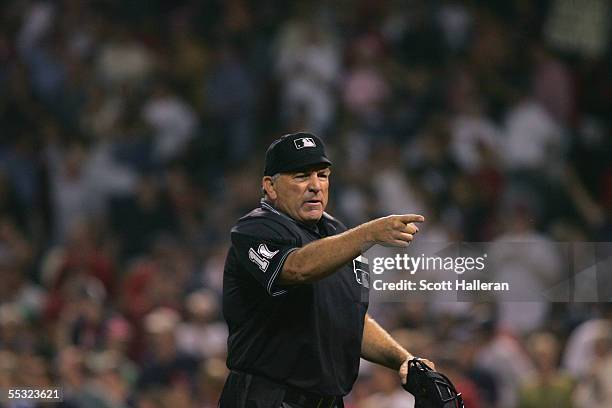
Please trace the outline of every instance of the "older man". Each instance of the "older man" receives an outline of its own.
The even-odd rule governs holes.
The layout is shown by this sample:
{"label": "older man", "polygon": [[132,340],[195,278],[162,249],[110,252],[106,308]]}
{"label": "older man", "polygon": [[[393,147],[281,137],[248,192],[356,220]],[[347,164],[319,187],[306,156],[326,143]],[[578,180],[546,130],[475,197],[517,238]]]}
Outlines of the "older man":
{"label": "older man", "polygon": [[360,357],[398,371],[402,381],[406,381],[407,363],[413,356],[396,342],[367,314],[369,281],[365,263],[360,262],[360,253],[364,248],[375,244],[407,246],[419,230],[413,223],[425,221],[421,215],[393,215],[373,220],[349,230],[340,222],[325,212],[327,204],[331,163],[319,138],[309,133],[286,134],[268,147],[262,186],[264,195],[261,206],[240,219],[231,232],[232,246],[228,254],[224,271],[223,312],[229,328],[227,364],[231,371],[220,400],[220,408],[247,407],[343,407],[342,397],[349,393],[358,374]]}

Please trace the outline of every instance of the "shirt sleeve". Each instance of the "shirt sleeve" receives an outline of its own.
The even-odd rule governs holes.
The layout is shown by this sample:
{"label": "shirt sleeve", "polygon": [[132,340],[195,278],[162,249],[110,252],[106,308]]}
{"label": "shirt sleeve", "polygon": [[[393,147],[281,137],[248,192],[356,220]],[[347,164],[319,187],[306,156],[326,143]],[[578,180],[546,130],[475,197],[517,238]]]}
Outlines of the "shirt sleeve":
{"label": "shirt sleeve", "polygon": [[246,230],[233,230],[231,234],[231,238],[239,263],[243,267],[262,285],[269,295],[274,296],[282,295],[288,292],[289,287],[278,286],[276,282],[281,272],[285,261],[289,254],[299,248],[295,239],[279,237],[271,237],[267,232],[265,227],[261,226],[255,230],[251,227]]}

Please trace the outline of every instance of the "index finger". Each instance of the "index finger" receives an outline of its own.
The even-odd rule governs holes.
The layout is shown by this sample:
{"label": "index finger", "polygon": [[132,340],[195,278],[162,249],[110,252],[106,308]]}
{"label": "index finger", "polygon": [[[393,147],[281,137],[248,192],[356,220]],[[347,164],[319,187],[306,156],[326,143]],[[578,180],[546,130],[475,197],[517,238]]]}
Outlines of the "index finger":
{"label": "index finger", "polygon": [[425,218],[421,215],[415,214],[403,214],[405,215],[400,215],[398,216],[400,221],[407,224],[413,222],[424,222]]}

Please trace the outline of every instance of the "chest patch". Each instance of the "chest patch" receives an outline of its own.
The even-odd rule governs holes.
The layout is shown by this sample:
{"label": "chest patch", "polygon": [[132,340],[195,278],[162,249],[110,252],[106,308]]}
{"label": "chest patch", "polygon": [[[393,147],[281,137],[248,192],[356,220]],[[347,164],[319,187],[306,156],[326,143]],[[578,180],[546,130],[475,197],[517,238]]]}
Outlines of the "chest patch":
{"label": "chest patch", "polygon": [[353,260],[353,270],[357,283],[365,288],[369,288],[370,284],[369,267],[368,263],[368,259],[361,255]]}

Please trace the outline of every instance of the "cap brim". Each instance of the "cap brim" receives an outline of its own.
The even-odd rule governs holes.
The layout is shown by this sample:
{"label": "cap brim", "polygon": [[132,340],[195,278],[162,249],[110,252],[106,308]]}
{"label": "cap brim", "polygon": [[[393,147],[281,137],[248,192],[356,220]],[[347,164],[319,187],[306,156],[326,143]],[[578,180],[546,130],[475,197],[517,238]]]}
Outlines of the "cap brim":
{"label": "cap brim", "polygon": [[307,157],[303,158],[303,160],[297,160],[293,162],[289,165],[280,170],[281,173],[293,172],[321,165],[330,166],[333,164],[327,157],[321,156],[317,158]]}

